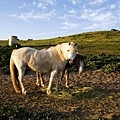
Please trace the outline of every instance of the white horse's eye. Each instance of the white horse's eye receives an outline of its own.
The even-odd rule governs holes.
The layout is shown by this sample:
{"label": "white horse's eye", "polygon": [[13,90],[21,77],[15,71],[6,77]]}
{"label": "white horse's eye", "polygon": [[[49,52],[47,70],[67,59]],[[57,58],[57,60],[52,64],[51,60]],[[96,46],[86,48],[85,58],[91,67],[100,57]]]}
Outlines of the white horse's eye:
{"label": "white horse's eye", "polygon": [[67,50],[68,52],[70,51],[68,50]]}

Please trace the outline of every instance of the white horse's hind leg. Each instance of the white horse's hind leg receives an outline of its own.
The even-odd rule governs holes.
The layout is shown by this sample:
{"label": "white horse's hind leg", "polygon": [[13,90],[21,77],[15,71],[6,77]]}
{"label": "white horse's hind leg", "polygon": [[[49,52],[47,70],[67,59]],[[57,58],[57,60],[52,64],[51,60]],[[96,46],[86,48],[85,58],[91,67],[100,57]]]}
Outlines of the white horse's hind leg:
{"label": "white horse's hind leg", "polygon": [[23,92],[21,93],[26,95],[26,93],[23,83],[23,77],[25,72],[25,68],[23,69],[18,69],[19,73],[19,80],[21,87],[22,91]]}
{"label": "white horse's hind leg", "polygon": [[49,83],[47,90],[47,94],[50,94],[51,92],[51,88],[53,80],[54,77],[57,72],[57,70],[55,70],[51,72]]}

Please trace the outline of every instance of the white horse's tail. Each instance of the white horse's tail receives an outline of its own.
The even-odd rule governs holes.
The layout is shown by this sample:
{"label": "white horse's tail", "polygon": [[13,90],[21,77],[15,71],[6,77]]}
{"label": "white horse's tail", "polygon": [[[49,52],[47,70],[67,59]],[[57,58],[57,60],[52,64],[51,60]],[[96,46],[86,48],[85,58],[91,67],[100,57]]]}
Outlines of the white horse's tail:
{"label": "white horse's tail", "polygon": [[17,69],[13,60],[11,58],[10,60],[10,72],[13,85],[14,88],[17,93],[20,93],[20,89],[19,82],[18,78]]}

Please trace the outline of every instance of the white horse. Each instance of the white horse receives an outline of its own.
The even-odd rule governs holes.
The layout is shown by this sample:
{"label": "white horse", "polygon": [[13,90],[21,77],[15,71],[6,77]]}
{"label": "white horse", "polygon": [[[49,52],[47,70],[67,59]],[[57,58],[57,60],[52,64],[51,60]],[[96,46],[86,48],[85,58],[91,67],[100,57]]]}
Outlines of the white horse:
{"label": "white horse", "polygon": [[[50,94],[51,92],[51,87],[54,76],[61,71],[64,70],[66,64],[69,59],[73,60],[76,56],[77,44],[72,42],[70,43],[63,43],[53,47],[48,48],[50,49],[44,50],[38,50],[33,48],[27,47],[17,49],[19,50],[14,50],[11,55],[10,62],[10,71],[13,85],[16,92],[19,93],[21,92],[20,87],[21,87],[23,95],[24,94],[26,94],[26,91],[23,84],[23,77],[27,66],[31,68],[33,70],[37,72],[44,73],[50,73],[50,78],[47,90],[47,94]],[[59,80],[58,78],[57,80],[57,90],[59,90],[60,89]],[[18,70],[18,75],[17,73]]]}

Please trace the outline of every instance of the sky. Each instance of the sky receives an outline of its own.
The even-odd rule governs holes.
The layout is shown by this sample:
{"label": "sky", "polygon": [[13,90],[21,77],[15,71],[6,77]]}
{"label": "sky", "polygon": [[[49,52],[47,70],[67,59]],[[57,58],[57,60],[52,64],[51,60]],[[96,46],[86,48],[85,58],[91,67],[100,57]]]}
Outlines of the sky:
{"label": "sky", "polygon": [[22,40],[27,39],[43,39],[59,37],[65,36],[82,33],[85,32],[95,31],[108,30],[115,29],[119,30],[120,28],[120,0],[0,0],[0,40],[4,40],[8,39],[10,35],[14,35],[18,36],[18,38]]}

